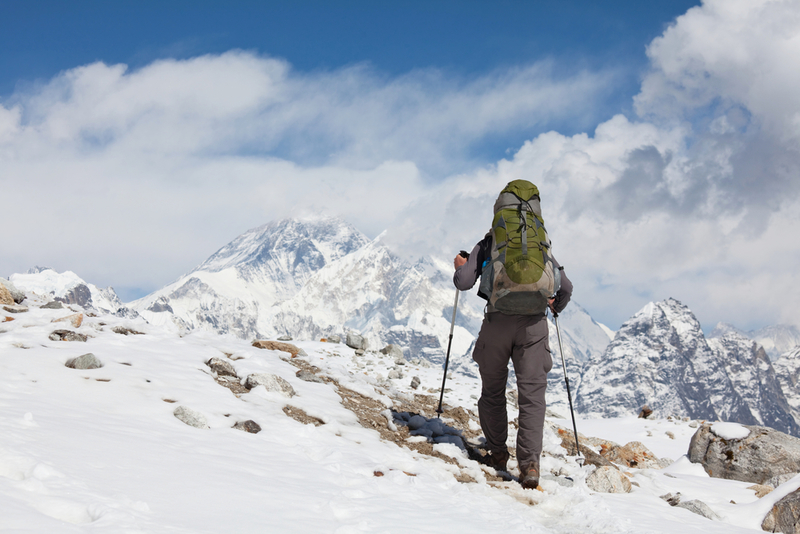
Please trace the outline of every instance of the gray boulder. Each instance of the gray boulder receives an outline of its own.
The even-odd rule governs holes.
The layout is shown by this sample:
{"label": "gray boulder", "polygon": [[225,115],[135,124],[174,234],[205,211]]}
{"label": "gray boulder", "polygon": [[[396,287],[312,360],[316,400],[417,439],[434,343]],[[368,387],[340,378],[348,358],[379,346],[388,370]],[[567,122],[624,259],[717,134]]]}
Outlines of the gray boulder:
{"label": "gray boulder", "polygon": [[324,380],[311,371],[304,370],[300,370],[296,372],[296,377],[302,380],[307,382],[324,383]]}
{"label": "gray boulder", "polygon": [[411,381],[410,386],[412,389],[417,389],[420,385],[421,382],[419,377],[418,376],[414,376]]}
{"label": "gray boulder", "polygon": [[702,424],[691,440],[688,453],[690,461],[701,464],[709,475],[713,477],[763,484],[780,475],[800,472],[800,439],[788,435],[773,429],[765,427],[743,425],[750,431],[748,436],[741,439],[726,439],[715,434],[711,430],[712,424]]}
{"label": "gray boulder", "polygon": [[54,300],[47,303],[41,306],[42,309],[62,309],[64,308],[63,304],[59,301]]}
{"label": "gray boulder", "polygon": [[258,386],[264,386],[269,391],[276,392],[290,398],[297,394],[296,393],[292,386],[284,379],[276,375],[267,373],[255,373],[247,376],[244,386],[248,389],[252,389]]}
{"label": "gray boulder", "polygon": [[138,331],[125,327],[121,326],[116,326],[111,328],[112,332],[123,335],[142,335],[145,333]]}
{"label": "gray boulder", "polygon": [[88,353],[81,356],[68,360],[65,365],[66,367],[74,369],[95,369],[103,367],[103,363],[92,353]]}
{"label": "gray boulder", "polygon": [[388,356],[395,361],[404,360],[404,355],[402,349],[397,345],[393,344],[389,344],[379,351]]}
{"label": "gray boulder", "polygon": [[235,370],[233,366],[228,362],[218,357],[214,357],[205,362],[219,377],[225,376],[236,377],[237,375]]}
{"label": "gray boulder", "polygon": [[328,342],[337,344],[341,342],[341,337],[338,335],[331,335],[326,338],[327,343]]}
{"label": "gray boulder", "polygon": [[791,534],[800,533],[800,490],[796,490],[779,500],[765,517],[762,523],[762,530],[769,532],[779,532],[785,534]]}
{"label": "gray boulder", "polygon": [[627,493],[631,491],[632,486],[630,480],[620,471],[614,467],[606,466],[601,466],[596,469],[587,477],[586,482],[587,486],[593,491],[605,493]]}
{"label": "gray boulder", "polygon": [[53,341],[75,341],[86,342],[88,338],[86,335],[82,334],[73,331],[60,329],[54,331],[50,334],[49,339]]}
{"label": "gray boulder", "polygon": [[689,500],[691,501],[680,502],[674,506],[686,509],[694,513],[712,520],[720,520],[720,517],[705,503],[699,500]]}
{"label": "gray boulder", "polygon": [[192,427],[204,429],[209,428],[205,416],[198,412],[184,406],[178,406],[173,413],[175,417],[184,423]]}
{"label": "gray boulder", "polygon": [[358,334],[352,332],[348,332],[346,336],[346,345],[351,348],[359,350],[365,350],[369,347],[366,338]]}

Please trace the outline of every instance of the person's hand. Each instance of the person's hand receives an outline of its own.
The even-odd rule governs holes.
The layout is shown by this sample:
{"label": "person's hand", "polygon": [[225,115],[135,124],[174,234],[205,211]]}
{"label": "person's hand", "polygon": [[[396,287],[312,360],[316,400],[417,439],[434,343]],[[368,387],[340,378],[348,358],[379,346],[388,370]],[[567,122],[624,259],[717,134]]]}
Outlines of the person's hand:
{"label": "person's hand", "polygon": [[467,262],[467,258],[464,257],[460,254],[455,257],[453,261],[454,267],[456,270]]}
{"label": "person's hand", "polygon": [[548,301],[548,306],[555,315],[556,313],[554,309],[553,306],[555,299],[556,298],[549,298]]}

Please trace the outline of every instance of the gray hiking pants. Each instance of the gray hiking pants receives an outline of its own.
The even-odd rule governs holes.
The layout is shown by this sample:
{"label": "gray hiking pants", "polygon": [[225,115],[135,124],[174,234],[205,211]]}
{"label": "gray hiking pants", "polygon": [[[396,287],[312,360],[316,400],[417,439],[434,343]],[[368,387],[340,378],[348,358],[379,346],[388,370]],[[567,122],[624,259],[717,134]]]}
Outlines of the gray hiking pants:
{"label": "gray hiking pants", "polygon": [[534,463],[538,466],[542,448],[543,428],[546,408],[545,395],[547,380],[546,376],[552,367],[552,360],[549,346],[547,321],[543,315],[533,316],[510,315],[494,312],[485,315],[472,357],[478,364],[482,381],[482,390],[478,405],[480,421],[490,452],[507,451],[508,425],[506,391],[509,358],[513,363],[517,379],[519,410],[519,427],[516,452],[519,465],[524,466]]}

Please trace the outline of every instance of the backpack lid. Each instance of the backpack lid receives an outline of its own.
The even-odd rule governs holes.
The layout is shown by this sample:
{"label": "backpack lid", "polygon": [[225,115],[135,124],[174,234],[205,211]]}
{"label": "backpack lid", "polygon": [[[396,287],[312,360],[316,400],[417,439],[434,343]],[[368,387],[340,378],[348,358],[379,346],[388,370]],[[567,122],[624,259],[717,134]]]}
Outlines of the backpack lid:
{"label": "backpack lid", "polygon": [[539,192],[537,187],[529,181],[523,180],[515,180],[508,183],[501,192],[496,201],[494,207],[494,213],[497,214],[501,209],[517,208],[521,201],[526,203],[535,214],[540,218],[542,217],[539,199]]}

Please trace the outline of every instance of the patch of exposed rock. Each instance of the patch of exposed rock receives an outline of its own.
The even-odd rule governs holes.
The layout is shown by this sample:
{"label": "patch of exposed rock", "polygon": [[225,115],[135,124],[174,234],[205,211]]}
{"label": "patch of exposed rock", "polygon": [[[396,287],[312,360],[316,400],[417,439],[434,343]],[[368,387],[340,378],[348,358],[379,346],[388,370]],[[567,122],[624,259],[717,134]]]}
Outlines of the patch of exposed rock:
{"label": "patch of exposed rock", "polygon": [[53,341],[75,341],[86,342],[88,338],[86,335],[68,330],[60,329],[54,331],[49,335],[49,339]]}
{"label": "patch of exposed rock", "polygon": [[83,322],[84,316],[82,313],[77,313],[70,315],[52,320],[51,323],[61,322],[65,322],[70,324],[74,328],[79,328]]}
{"label": "patch of exposed rock", "polygon": [[228,376],[229,377],[237,377],[236,372],[232,364],[222,359],[217,357],[213,357],[206,362],[210,369],[216,373],[218,377]]}
{"label": "patch of exposed rock", "polygon": [[307,354],[300,348],[293,344],[277,341],[261,340],[257,340],[252,343],[253,347],[269,350],[275,350],[290,353],[293,358],[299,356],[306,356]]}
{"label": "patch of exposed rock", "polygon": [[800,439],[788,435],[773,429],[764,427],[741,425],[749,430],[749,435],[740,439],[726,439],[715,434],[712,430],[713,424],[702,424],[691,440],[688,453],[690,461],[701,464],[707,473],[712,477],[764,484],[776,476],[800,472]]}
{"label": "patch of exposed rock", "polygon": [[251,420],[246,420],[235,423],[232,428],[255,434],[262,430],[260,426],[255,421]]}
{"label": "patch of exposed rock", "polygon": [[25,299],[25,293],[17,288],[12,282],[4,278],[0,278],[0,294],[1,295],[7,292],[10,296],[12,301],[7,303],[4,298],[0,295],[0,303],[5,304],[21,304]]}
{"label": "patch of exposed rock", "polygon": [[112,332],[123,335],[143,335],[144,333],[126,327],[120,326],[116,326],[111,328]]}

